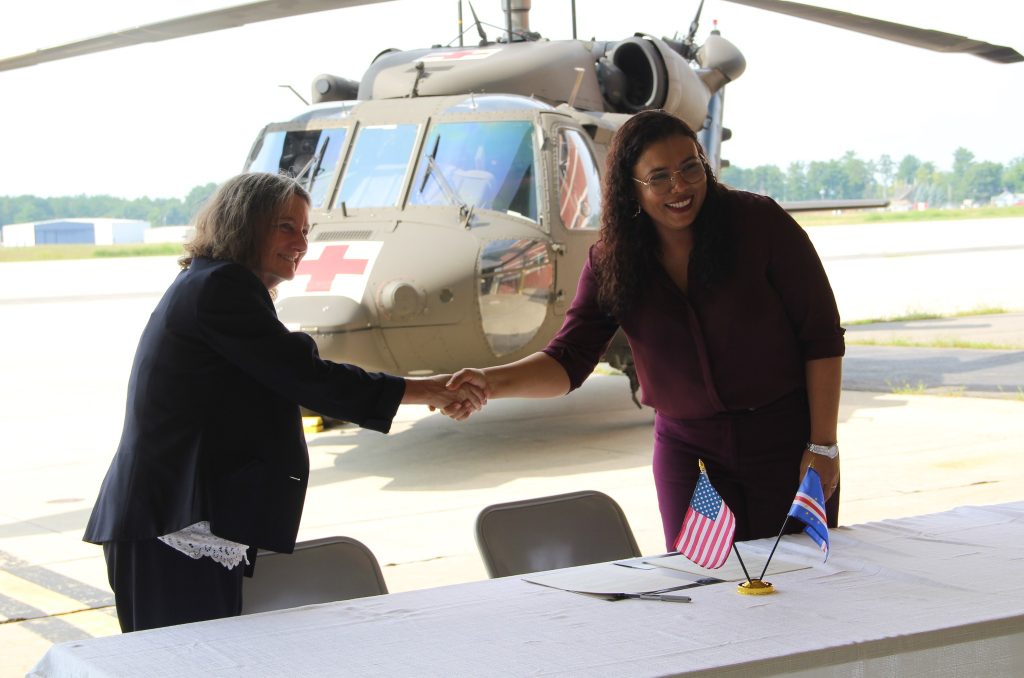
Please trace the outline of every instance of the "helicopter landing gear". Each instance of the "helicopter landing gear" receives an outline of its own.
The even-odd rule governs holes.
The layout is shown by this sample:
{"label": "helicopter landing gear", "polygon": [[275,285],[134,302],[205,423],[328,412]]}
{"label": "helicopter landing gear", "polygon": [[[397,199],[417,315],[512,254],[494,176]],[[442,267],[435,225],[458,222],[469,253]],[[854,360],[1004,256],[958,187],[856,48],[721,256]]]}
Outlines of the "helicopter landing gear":
{"label": "helicopter landing gear", "polygon": [[630,386],[632,400],[638,409],[642,409],[642,405],[637,396],[640,386],[635,366],[630,360],[629,364],[622,369],[623,373],[628,377]]}

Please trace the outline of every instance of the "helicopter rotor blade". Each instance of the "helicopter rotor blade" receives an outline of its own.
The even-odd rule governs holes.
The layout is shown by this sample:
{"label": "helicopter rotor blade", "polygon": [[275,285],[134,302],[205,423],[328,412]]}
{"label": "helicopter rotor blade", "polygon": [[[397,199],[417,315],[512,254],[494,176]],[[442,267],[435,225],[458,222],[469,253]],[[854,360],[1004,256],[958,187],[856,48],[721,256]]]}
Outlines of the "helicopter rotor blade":
{"label": "helicopter rotor blade", "polygon": [[835,10],[783,0],[725,0],[730,2],[796,17],[913,46],[940,52],[971,54],[990,61],[1006,64],[1024,61],[1024,57],[1011,47],[995,45],[963,36],[934,30],[919,28]]}
{"label": "helicopter rotor blade", "polygon": [[238,27],[248,24],[306,14],[389,1],[385,0],[262,0],[254,2],[134,27],[58,46],[41,49],[20,55],[0,59],[0,71],[16,69],[52,61],[151,42],[156,42],[209,32]]}

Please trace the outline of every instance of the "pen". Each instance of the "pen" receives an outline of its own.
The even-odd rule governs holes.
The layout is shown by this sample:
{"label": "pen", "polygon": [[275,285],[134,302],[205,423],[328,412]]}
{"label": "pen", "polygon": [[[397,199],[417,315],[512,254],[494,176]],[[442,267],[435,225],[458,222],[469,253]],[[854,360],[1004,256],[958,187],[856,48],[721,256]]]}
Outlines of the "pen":
{"label": "pen", "polygon": [[675,602],[686,603],[691,602],[691,598],[687,596],[667,593],[621,593],[616,596],[616,599],[631,599],[652,600],[668,602]]}

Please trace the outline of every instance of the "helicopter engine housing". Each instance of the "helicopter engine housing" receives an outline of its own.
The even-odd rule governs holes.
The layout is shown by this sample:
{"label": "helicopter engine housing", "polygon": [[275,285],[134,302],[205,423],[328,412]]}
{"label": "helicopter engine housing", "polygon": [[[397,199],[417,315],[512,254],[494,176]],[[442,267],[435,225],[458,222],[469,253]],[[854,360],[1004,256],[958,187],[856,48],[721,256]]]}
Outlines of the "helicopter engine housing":
{"label": "helicopter engine housing", "polygon": [[582,109],[603,110],[601,94],[594,67],[593,57],[581,41],[555,41],[551,42],[516,42],[509,44],[493,44],[483,47],[437,48],[387,52],[379,56],[364,75],[358,89],[358,99],[366,100],[499,92],[533,97],[553,105],[567,101],[576,84],[578,69],[584,72],[577,91],[575,106]]}
{"label": "helicopter engine housing", "polygon": [[613,112],[634,113],[651,109],[663,109],[678,116],[694,129],[700,129],[704,123],[710,94],[707,87],[690,66],[689,62],[662,40],[649,35],[639,34],[610,45],[598,61],[598,75],[606,102]]}
{"label": "helicopter engine housing", "polygon": [[312,103],[353,100],[357,97],[359,86],[358,82],[342,77],[329,74],[320,74],[314,78],[312,85]]}

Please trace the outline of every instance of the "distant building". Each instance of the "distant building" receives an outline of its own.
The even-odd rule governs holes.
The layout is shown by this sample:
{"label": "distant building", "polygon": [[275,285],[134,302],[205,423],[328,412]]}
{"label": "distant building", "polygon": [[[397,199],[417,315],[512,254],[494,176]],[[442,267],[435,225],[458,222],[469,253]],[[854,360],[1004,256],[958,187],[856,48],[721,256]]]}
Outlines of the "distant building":
{"label": "distant building", "polygon": [[187,225],[177,225],[173,226],[163,226],[151,228],[146,231],[144,235],[144,242],[149,243],[185,243],[192,239],[194,232],[194,227]]}
{"label": "distant building", "polygon": [[926,210],[929,206],[927,201],[924,197],[924,191],[921,186],[915,184],[906,187],[900,192],[894,195],[890,202],[888,210],[893,212],[920,211]]}
{"label": "distant building", "polygon": [[990,202],[994,206],[1007,207],[1024,204],[1024,194],[1017,194],[1007,191],[1001,193],[992,197]]}
{"label": "distant building", "polygon": [[49,244],[83,244],[104,245],[140,243],[144,242],[144,234],[151,227],[147,221],[109,218],[68,218],[6,225],[2,226],[2,244],[6,247],[20,247]]}

